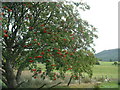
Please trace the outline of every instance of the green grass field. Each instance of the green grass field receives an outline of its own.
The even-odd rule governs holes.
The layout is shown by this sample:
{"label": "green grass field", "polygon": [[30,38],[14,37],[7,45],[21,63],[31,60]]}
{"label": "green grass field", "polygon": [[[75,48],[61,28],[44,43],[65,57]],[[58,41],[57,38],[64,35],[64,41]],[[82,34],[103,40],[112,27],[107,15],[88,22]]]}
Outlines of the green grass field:
{"label": "green grass field", "polygon": [[[117,82],[118,80],[118,66],[113,65],[112,66],[113,62],[100,62],[101,65],[95,65],[93,68],[93,78],[97,78],[99,79],[100,77],[104,77],[108,76],[106,77],[112,80],[109,82],[103,82],[98,86],[101,88],[117,88],[118,86]],[[22,80],[26,79],[26,80],[31,79],[30,83],[27,83],[23,86],[26,87],[32,88],[30,87],[36,88],[43,84],[44,80],[40,79],[40,77],[36,79],[33,79],[32,77],[32,79],[31,78],[32,74],[33,73],[31,73],[27,70],[25,70],[22,74]],[[94,83],[81,83],[80,85],[77,83],[71,83],[69,87],[67,87],[65,83],[61,86],[56,86],[59,88],[94,88],[96,84]],[[49,85],[53,85],[54,84],[60,81],[58,80],[51,82],[50,82],[46,80],[45,83],[49,84],[48,85],[48,86],[45,87],[49,87]],[[65,80],[66,84],[68,82],[69,78],[68,76]],[[44,68],[42,64],[41,66],[39,63],[39,66]],[[69,71],[68,74],[70,73]]]}
{"label": "green grass field", "polygon": [[118,79],[118,67],[116,64],[116,66],[111,64],[115,63],[113,62],[100,62],[101,65],[95,65],[93,69],[93,77],[97,77],[106,76],[109,78]]}

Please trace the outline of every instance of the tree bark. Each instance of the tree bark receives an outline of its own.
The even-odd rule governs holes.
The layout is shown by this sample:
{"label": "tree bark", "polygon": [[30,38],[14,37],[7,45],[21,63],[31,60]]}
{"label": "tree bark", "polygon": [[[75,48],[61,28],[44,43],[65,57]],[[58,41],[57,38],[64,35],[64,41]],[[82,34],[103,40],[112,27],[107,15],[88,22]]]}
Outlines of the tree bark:
{"label": "tree bark", "polygon": [[20,77],[22,73],[22,70],[20,66],[19,68],[16,75],[16,81],[18,85],[20,82]]}
{"label": "tree bark", "polygon": [[81,80],[79,76],[79,84],[81,84]]}
{"label": "tree bark", "polygon": [[10,61],[9,59],[6,63],[5,68],[6,73],[7,87],[10,88],[16,88],[17,84],[15,77],[15,76],[12,66],[10,62]]}
{"label": "tree bark", "polygon": [[79,84],[81,84],[81,80],[80,73],[79,74]]}

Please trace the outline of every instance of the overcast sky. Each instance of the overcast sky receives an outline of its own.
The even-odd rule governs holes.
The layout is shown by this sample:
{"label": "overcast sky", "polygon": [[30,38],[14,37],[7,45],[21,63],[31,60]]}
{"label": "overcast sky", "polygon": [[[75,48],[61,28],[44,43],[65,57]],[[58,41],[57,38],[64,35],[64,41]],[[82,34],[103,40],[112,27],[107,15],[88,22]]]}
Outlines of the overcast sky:
{"label": "overcast sky", "polygon": [[[81,17],[88,21],[89,23],[94,25],[94,26],[99,29],[97,29],[99,38],[95,40],[95,42],[96,46],[94,47],[96,51],[96,53],[100,52],[101,51],[111,49],[118,48],[118,1],[120,1],[120,0],[82,0],[82,2],[86,2],[89,6],[90,4],[91,9],[84,12],[81,12]],[[79,1],[81,0],[77,0],[75,1]]]}

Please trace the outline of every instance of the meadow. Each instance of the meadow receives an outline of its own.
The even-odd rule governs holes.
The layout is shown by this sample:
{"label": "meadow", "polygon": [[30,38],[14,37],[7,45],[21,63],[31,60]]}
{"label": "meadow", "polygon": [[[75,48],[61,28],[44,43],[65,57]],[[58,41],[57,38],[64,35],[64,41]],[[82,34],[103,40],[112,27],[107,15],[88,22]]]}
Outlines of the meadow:
{"label": "meadow", "polygon": [[[36,79],[32,78],[31,79],[32,73],[30,71],[26,70],[22,73],[21,81],[22,80],[28,80],[28,82],[27,82],[22,85],[21,84],[21,89],[22,87],[31,88],[38,88],[45,84],[47,84],[43,87],[47,88],[52,86],[60,82],[62,82],[61,84],[55,87],[56,88],[118,88],[118,65],[114,66],[116,65],[111,65],[114,63],[112,62],[105,62],[101,61],[100,64],[101,65],[94,65],[93,70],[93,75],[92,79],[88,78],[85,74],[85,78],[83,79],[81,79],[81,83],[79,85],[79,80],[72,80],[70,86],[67,86],[67,84],[69,80],[70,76],[69,78],[69,73],[71,72],[66,73],[68,74],[64,81],[60,79],[58,79],[54,81],[52,81],[47,78],[44,80],[40,78],[40,77],[39,75]],[[42,65],[39,66],[44,68],[44,66]],[[104,81],[107,79],[109,81]]]}
{"label": "meadow", "polygon": [[114,79],[118,79],[118,66],[112,65],[114,62],[103,62],[103,61],[99,63],[102,65],[95,65],[93,69],[93,77],[97,77],[106,76],[109,78]]}

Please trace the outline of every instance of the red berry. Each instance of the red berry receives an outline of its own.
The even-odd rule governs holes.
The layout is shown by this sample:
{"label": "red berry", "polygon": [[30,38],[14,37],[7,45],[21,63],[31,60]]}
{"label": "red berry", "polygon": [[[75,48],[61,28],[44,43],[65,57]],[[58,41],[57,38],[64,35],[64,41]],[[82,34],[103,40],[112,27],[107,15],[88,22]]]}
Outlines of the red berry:
{"label": "red berry", "polygon": [[25,19],[28,19],[28,17],[25,17]]}
{"label": "red berry", "polygon": [[50,49],[47,50],[50,51]]}
{"label": "red berry", "polygon": [[10,37],[6,34],[4,34],[4,37]]}
{"label": "red berry", "polygon": [[56,80],[56,78],[52,79],[55,80]]}
{"label": "red berry", "polygon": [[41,25],[39,26],[46,26],[43,24]]}
{"label": "red berry", "polygon": [[46,60],[46,62],[51,62],[48,60]]}
{"label": "red berry", "polygon": [[47,28],[44,28],[45,31]]}
{"label": "red berry", "polygon": [[65,41],[66,41],[66,39],[62,39]]}
{"label": "red berry", "polygon": [[63,51],[66,52],[66,50]]}
{"label": "red berry", "polygon": [[48,32],[48,34],[51,34],[51,32]]}
{"label": "red berry", "polygon": [[72,40],[74,40],[74,37],[72,37]]}
{"label": "red berry", "polygon": [[66,55],[63,56],[66,57]]}
{"label": "red berry", "polygon": [[32,69],[32,71],[36,71],[36,69]]}
{"label": "red berry", "polygon": [[36,77],[35,75],[34,79],[38,78]]}
{"label": "red berry", "polygon": [[5,30],[2,32],[6,33],[9,31]]}
{"label": "red berry", "polygon": [[6,6],[2,7],[6,9],[8,7]]}
{"label": "red berry", "polygon": [[36,43],[39,45],[40,45],[40,43]]}
{"label": "red berry", "polygon": [[55,6],[60,7],[62,5],[57,5]]}
{"label": "red berry", "polygon": [[29,62],[35,62],[33,60],[29,60]]}
{"label": "red berry", "polygon": [[2,20],[1,16],[0,19],[1,20]]}
{"label": "red berry", "polygon": [[42,32],[47,33],[47,31],[45,30]]}
{"label": "red berry", "polygon": [[68,52],[64,53],[67,54],[68,54]]}
{"label": "red berry", "polygon": [[73,54],[74,53],[69,54],[72,56]]}
{"label": "red berry", "polygon": [[31,44],[30,42],[29,46],[33,45]]}
{"label": "red berry", "polygon": [[52,65],[50,66],[57,66],[54,64]]}
{"label": "red berry", "polygon": [[30,30],[34,29],[34,27],[29,27]]}
{"label": "red berry", "polygon": [[35,35],[37,32],[34,32]]}
{"label": "red berry", "polygon": [[73,34],[69,35],[71,36],[75,35]]}
{"label": "red berry", "polygon": [[42,71],[39,71],[39,73],[42,73]]}
{"label": "red berry", "polygon": [[7,10],[10,12],[13,10],[9,9]]}
{"label": "red berry", "polygon": [[26,6],[26,4],[23,4],[23,6]]}
{"label": "red berry", "polygon": [[25,47],[29,47],[26,45],[22,46]]}
{"label": "red berry", "polygon": [[71,68],[66,69],[69,70],[73,68]]}
{"label": "red berry", "polygon": [[42,56],[35,56],[35,58],[42,58]]}
{"label": "red berry", "polygon": [[37,41],[37,39],[34,39],[34,41]]}
{"label": "red berry", "polygon": [[32,59],[32,57],[28,57],[31,59]]}
{"label": "red berry", "polygon": [[42,52],[40,53],[43,55],[46,53]]}
{"label": "red berry", "polygon": [[76,51],[76,49],[73,50]]}
{"label": "red berry", "polygon": [[1,13],[0,15],[4,15],[4,13]]}
{"label": "red berry", "polygon": [[57,48],[53,48],[56,50],[57,50]]}
{"label": "red berry", "polygon": [[60,51],[60,49],[57,50]]}
{"label": "red berry", "polygon": [[59,52],[57,52],[57,54],[62,54]]}
{"label": "red berry", "polygon": [[31,19],[32,19],[32,17],[28,17]]}
{"label": "red berry", "polygon": [[60,53],[61,57],[63,54]]}

